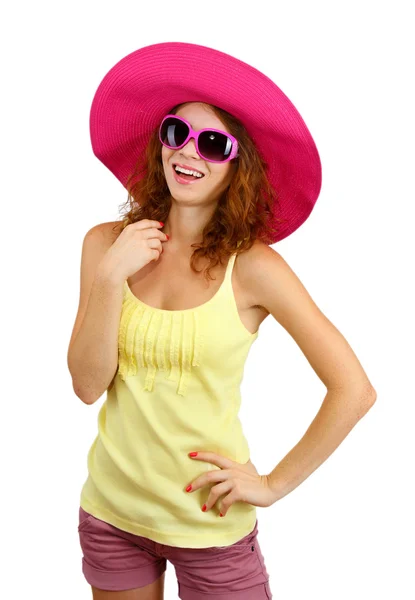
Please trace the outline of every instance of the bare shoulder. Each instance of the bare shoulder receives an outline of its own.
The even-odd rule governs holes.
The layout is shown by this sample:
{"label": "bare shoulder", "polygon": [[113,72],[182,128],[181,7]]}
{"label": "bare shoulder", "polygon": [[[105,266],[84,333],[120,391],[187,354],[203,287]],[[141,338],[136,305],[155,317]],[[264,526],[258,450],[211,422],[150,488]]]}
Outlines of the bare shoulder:
{"label": "bare shoulder", "polygon": [[264,264],[264,260],[266,260],[270,253],[275,252],[270,247],[260,240],[255,240],[253,246],[248,250],[238,255],[238,259],[235,266],[238,281],[243,291],[247,304],[251,307],[263,308],[269,312],[260,302],[258,294],[258,288],[255,277],[258,276]]}
{"label": "bare shoulder", "polygon": [[356,393],[356,398],[368,398],[371,403],[375,395],[373,387],[355,354],[343,335],[320,309],[297,275],[280,254],[268,245],[256,242],[249,251],[240,255],[241,259],[240,269],[241,283],[249,292],[252,302],[265,308],[291,336],[304,354],[317,375],[327,388],[336,389],[349,389]]}
{"label": "bare shoulder", "polygon": [[270,252],[276,252],[272,248],[263,242],[259,240],[255,240],[251,248],[244,252],[239,255],[241,264],[242,264],[242,261],[247,269],[257,266],[258,261],[260,261]]}
{"label": "bare shoulder", "polygon": [[121,232],[122,230],[122,221],[111,221],[98,224],[93,227],[88,231],[87,235],[94,238],[96,240],[109,248],[113,244]]}
{"label": "bare shoulder", "polygon": [[244,289],[249,296],[253,304],[263,307],[270,313],[284,326],[286,317],[285,310],[287,305],[291,305],[295,301],[303,302],[306,296],[310,303],[309,295],[298,276],[294,272],[279,252],[257,239],[251,248],[240,255],[240,263],[238,276]]}

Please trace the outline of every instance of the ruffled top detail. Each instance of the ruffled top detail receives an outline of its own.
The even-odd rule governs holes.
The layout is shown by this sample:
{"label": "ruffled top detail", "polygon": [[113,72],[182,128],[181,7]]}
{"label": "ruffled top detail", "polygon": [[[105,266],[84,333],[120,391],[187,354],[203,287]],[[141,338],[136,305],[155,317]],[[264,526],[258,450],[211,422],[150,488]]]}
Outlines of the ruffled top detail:
{"label": "ruffled top detail", "polygon": [[178,382],[176,393],[185,396],[190,375],[193,367],[198,367],[203,345],[203,337],[199,322],[197,310],[175,311],[162,311],[145,305],[134,296],[125,281],[124,286],[124,297],[118,338],[119,346],[119,368],[118,373],[123,380],[130,376],[136,375],[139,368],[147,369],[144,390],[153,391],[156,371],[161,370],[167,372],[166,379]]}

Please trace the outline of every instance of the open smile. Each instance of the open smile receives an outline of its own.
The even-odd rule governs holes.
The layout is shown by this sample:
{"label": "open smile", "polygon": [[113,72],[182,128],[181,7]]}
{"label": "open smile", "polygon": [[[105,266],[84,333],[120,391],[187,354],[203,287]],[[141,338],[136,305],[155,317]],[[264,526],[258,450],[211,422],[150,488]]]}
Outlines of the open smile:
{"label": "open smile", "polygon": [[204,175],[201,177],[195,177],[191,175],[182,174],[175,171],[175,166],[173,163],[172,168],[174,177],[177,182],[184,185],[188,185],[193,184],[202,179],[203,179]]}

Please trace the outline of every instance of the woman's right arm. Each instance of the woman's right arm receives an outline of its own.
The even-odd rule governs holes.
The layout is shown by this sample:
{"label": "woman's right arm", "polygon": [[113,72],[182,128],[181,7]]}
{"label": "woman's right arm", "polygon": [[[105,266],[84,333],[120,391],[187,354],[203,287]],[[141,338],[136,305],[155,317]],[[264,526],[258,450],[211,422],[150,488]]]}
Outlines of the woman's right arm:
{"label": "woman's right arm", "polygon": [[79,307],[68,350],[67,361],[75,394],[86,404],[93,404],[108,388],[118,368],[118,332],[122,306],[124,277],[120,276],[118,270],[111,267],[107,259],[107,251],[111,244],[111,229],[115,223],[104,223],[91,228],[85,236],[82,247],[80,296]]}
{"label": "woman's right arm", "polygon": [[121,232],[113,233],[120,226],[119,222],[104,223],[96,226],[87,232],[83,243],[81,265],[81,286],[79,307],[70,342],[67,357],[68,367],[72,377],[73,388],[77,396],[86,404],[93,404],[107,389],[115,376],[118,366],[118,336],[123,300],[123,289],[124,281],[152,261],[158,261],[163,250],[162,243],[169,239],[160,229],[164,225],[155,220],[143,219],[129,225]]}

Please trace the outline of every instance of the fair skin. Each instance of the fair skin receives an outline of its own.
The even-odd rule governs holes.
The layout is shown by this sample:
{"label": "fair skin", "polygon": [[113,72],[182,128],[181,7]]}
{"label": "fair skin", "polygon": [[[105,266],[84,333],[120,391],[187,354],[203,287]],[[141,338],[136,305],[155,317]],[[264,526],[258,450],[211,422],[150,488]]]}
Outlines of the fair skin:
{"label": "fair skin", "polygon": [[[202,232],[205,225],[210,219],[221,196],[231,182],[236,166],[231,161],[221,164],[206,161],[198,155],[194,139],[190,139],[182,149],[174,150],[162,146],[162,160],[165,177],[172,197],[171,207],[163,231],[170,236],[169,251],[189,253],[191,243],[202,242]],[[210,127],[224,131],[229,132],[220,119],[211,111],[207,105],[200,103],[189,103],[178,110],[176,114],[186,119],[196,131]],[[204,174],[202,179],[191,185],[182,185],[175,180],[172,165],[175,163],[191,166]]]}
{"label": "fair skin", "polygon": [[[188,459],[214,463],[220,470],[207,471],[195,480],[184,482],[183,493],[189,493],[208,485],[210,490],[206,504],[200,510],[210,511],[216,504],[224,518],[234,502],[245,502],[260,507],[268,507],[291,492],[328,458],[375,402],[376,392],[353,350],[340,332],[320,310],[297,276],[278,252],[263,243],[256,242],[251,249],[238,257],[238,282],[249,305],[262,307],[290,334],[327,390],[321,406],[314,419],[301,439],[276,466],[269,474],[260,474],[250,460],[244,465],[212,452],[194,450],[197,455]],[[201,241],[201,233],[206,222],[210,217],[222,192],[226,189],[233,176],[232,165],[208,163],[197,154],[193,139],[184,148],[177,150],[162,149],[163,167],[172,198],[172,205],[164,231],[171,236],[169,251],[188,256],[192,251],[190,244]],[[163,577],[146,587],[119,593],[94,590],[94,600],[159,600],[163,598]],[[226,131],[224,124],[201,103],[191,103],[181,108],[177,113],[187,119],[195,130],[211,126]],[[191,186],[184,186],[174,180],[172,164],[176,162],[192,166],[205,174],[204,179]],[[185,491],[190,484],[191,490]]]}
{"label": "fair skin", "polygon": [[326,387],[327,392],[316,416],[301,439],[269,474],[260,475],[250,460],[243,465],[211,452],[200,452],[188,460],[199,460],[216,464],[221,470],[208,471],[190,483],[193,491],[207,485],[211,486],[205,510],[209,510],[216,504],[224,517],[234,502],[240,501],[261,507],[270,506],[296,488],[331,455],[361,418],[365,415],[376,400],[376,393],[354,352],[342,334],[319,309],[299,279],[282,257],[267,245],[255,245],[252,252],[248,253],[241,271],[242,285],[251,291],[254,301],[266,308],[269,312],[286,330],[296,342],[316,374]]}
{"label": "fair skin", "polygon": [[165,571],[157,580],[149,584],[139,588],[135,588],[123,591],[111,591],[103,590],[91,585],[93,600],[164,600]]}

